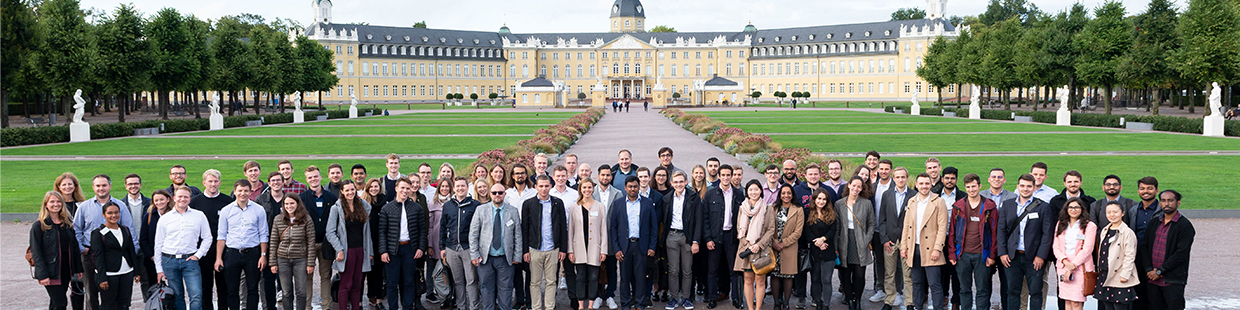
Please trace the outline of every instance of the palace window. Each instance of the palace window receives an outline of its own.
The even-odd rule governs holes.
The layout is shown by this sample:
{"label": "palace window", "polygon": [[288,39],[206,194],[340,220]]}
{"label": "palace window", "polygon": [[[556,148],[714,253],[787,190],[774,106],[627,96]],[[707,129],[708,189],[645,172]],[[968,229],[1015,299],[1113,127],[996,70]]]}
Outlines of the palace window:
{"label": "palace window", "polygon": [[544,76],[544,78],[547,74],[547,69],[545,65],[541,65],[540,68],[539,72],[540,76]]}
{"label": "palace window", "polygon": [[905,82],[904,85],[904,93],[910,93],[910,84],[909,82]]}

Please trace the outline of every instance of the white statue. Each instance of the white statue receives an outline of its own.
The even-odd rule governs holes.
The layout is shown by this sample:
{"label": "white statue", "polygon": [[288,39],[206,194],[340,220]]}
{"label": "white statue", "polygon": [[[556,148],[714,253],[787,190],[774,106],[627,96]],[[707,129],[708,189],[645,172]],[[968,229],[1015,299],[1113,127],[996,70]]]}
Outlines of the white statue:
{"label": "white statue", "polygon": [[979,86],[974,85],[971,90],[970,105],[973,106],[979,106],[980,108],[980,96],[981,90]]}
{"label": "white statue", "polygon": [[919,103],[918,97],[920,92],[916,91],[912,94],[911,98],[911,102],[912,104],[910,108],[910,115],[920,115],[921,107]]}
{"label": "white statue", "polygon": [[1208,98],[1209,106],[1211,112],[1210,116],[1222,116],[1223,114],[1221,108],[1221,90],[1217,82],[1212,82],[1212,89]]}
{"label": "white statue", "polygon": [[212,99],[210,105],[209,104],[210,110],[210,115],[220,115],[220,99],[219,92],[212,92]]}
{"label": "white statue", "polygon": [[301,101],[302,99],[300,91],[298,91],[293,94],[292,99],[294,103],[295,109],[296,111],[300,112],[301,110]]}
{"label": "white statue", "polygon": [[919,102],[918,98],[919,94],[919,91],[915,91],[912,95],[911,100],[911,104],[912,102],[913,106],[919,106]]}
{"label": "white statue", "polygon": [[73,107],[75,110],[73,118],[73,123],[84,123],[83,119],[86,102],[81,96],[83,90],[79,89],[75,92],[73,98],[76,103]]}
{"label": "white statue", "polygon": [[1058,90],[1059,94],[1059,100],[1060,104],[1059,111],[1068,111],[1067,103],[1069,103],[1070,99],[1070,91],[1069,86],[1065,85]]}
{"label": "white statue", "polygon": [[358,103],[358,102],[355,95],[351,94],[350,95],[351,98],[350,109],[355,109]]}

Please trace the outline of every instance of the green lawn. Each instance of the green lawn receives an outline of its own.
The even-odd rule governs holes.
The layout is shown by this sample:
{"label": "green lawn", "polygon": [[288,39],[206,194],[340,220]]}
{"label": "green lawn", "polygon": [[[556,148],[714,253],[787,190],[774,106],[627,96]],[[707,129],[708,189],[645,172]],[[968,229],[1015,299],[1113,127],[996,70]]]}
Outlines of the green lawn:
{"label": "green lawn", "polygon": [[715,118],[731,118],[729,117],[744,118],[779,117],[802,117],[825,116],[902,116],[896,114],[859,111],[841,110],[809,109],[805,109],[781,111],[762,111],[758,112],[739,109],[735,111],[716,111],[704,112],[686,111],[690,113],[703,114]]}
{"label": "green lawn", "polygon": [[1118,131],[1111,129],[1084,127],[1076,127],[1023,123],[994,123],[942,124],[890,124],[879,126],[864,124],[790,125],[753,125],[737,124],[732,126],[754,133],[831,133],[835,132],[846,133],[902,132],[1029,132],[1052,131]]}
{"label": "green lawn", "polygon": [[1240,139],[1157,133],[1133,133],[1129,134],[977,134],[944,136],[912,135],[788,135],[772,136],[773,140],[780,143],[786,148],[807,148],[816,152],[864,152],[872,149],[881,152],[974,152],[1065,151],[1112,151],[1175,150],[1240,150]]}
{"label": "green lawn", "polygon": [[[393,110],[440,110],[445,108],[445,105],[436,103],[432,104],[427,103],[411,104],[382,103],[374,104],[360,103],[356,106],[360,109],[369,108]],[[463,101],[462,106],[446,105],[447,110],[486,109],[498,109],[505,108],[512,109],[511,105],[490,106],[488,102],[479,101],[480,107],[470,106],[468,99]],[[348,110],[349,104],[338,105],[328,104],[323,107],[330,110]]]}
{"label": "green lawn", "polygon": [[425,113],[411,113],[388,116],[383,118],[438,118],[469,119],[482,118],[493,119],[502,118],[506,119],[519,118],[550,118],[565,119],[580,113],[568,112],[478,112],[474,113],[438,112],[427,112]]}
{"label": "green lawn", "polygon": [[185,155],[228,154],[232,155],[251,154],[386,154],[390,153],[407,154],[468,154],[479,153],[513,144],[523,137],[402,137],[380,138],[330,137],[292,137],[276,139],[185,138],[135,138],[103,140],[78,143],[40,146],[5,150],[4,155]]}
{"label": "green lawn", "polygon": [[266,135],[436,135],[459,134],[532,134],[539,129],[547,128],[543,125],[515,125],[511,126],[393,126],[371,127],[318,127],[296,126],[248,127],[221,130],[217,131],[204,131],[182,134],[176,134],[176,136],[243,136]]}
{"label": "green lawn", "polygon": [[561,120],[555,119],[523,119],[519,118],[511,119],[496,119],[482,120],[438,118],[434,117],[408,118],[382,117],[384,118],[362,119],[346,119],[309,122],[297,124],[293,124],[293,126],[311,126],[334,125],[436,125],[459,124],[468,125],[485,124],[490,125],[494,124],[505,125],[511,124],[518,125],[541,125],[545,126],[558,123]]}
{"label": "green lawn", "polygon": [[[52,189],[52,181],[64,171],[71,171],[82,180],[87,191],[82,195],[89,197],[93,195],[89,187],[90,178],[97,174],[109,174],[113,181],[113,196],[125,195],[122,178],[129,173],[136,173],[143,177],[144,186],[142,192],[148,196],[154,191],[169,186],[168,169],[171,165],[180,164],[187,167],[188,175],[186,183],[202,188],[201,175],[204,170],[213,168],[221,171],[223,177],[221,191],[230,193],[234,181],[243,177],[242,170],[243,160],[187,160],[183,161],[154,160],[150,161],[0,161],[0,189],[0,213],[37,213],[44,192]],[[381,155],[374,159],[330,161],[326,160],[294,160],[295,178],[304,182],[304,168],[314,164],[321,169],[325,183],[327,166],[334,162],[339,163],[346,168],[346,178],[351,165],[360,163],[366,166],[370,177],[379,177],[387,172]],[[415,172],[418,164],[426,162],[437,168],[443,162],[449,162],[459,169],[475,160],[402,160],[402,173]],[[264,176],[275,169],[277,160],[260,160]]]}
{"label": "green lawn", "polygon": [[[912,104],[906,101],[892,102],[862,102],[858,101],[846,102],[838,102],[834,101],[828,102],[817,102],[809,103],[798,99],[798,109],[805,108],[871,108],[879,108],[884,105],[889,106],[895,105],[898,106],[909,106]],[[768,98],[763,98],[763,103],[746,105],[749,107],[778,107],[787,108],[791,111],[790,99],[785,99],[782,105],[766,100],[773,100]]]}
{"label": "green lawn", "polygon": [[[990,121],[959,118],[931,117],[887,116],[823,116],[814,118],[792,117],[745,118],[711,117],[714,119],[731,124],[762,123],[784,123],[807,124],[850,123],[876,123],[909,122],[950,123],[954,122],[961,123],[968,122],[977,123]],[[316,124],[329,124],[326,122],[316,122]]]}
{"label": "green lawn", "polygon": [[[1240,180],[1240,169],[1218,169],[1227,167],[1240,160],[1240,156],[1047,156],[1043,157],[939,157],[942,167],[955,167],[960,170],[960,178],[969,173],[976,173],[983,177],[983,184],[987,187],[986,178],[990,170],[997,167],[1005,169],[1007,180],[1005,188],[1014,191],[1019,175],[1029,172],[1029,166],[1040,161],[1048,164],[1050,177],[1046,181],[1047,185],[1062,191],[1062,175],[1068,170],[1079,170],[1084,177],[1083,186],[1085,193],[1095,198],[1100,198],[1104,196],[1101,186],[1106,175],[1114,174],[1120,177],[1124,186],[1121,195],[1138,201],[1137,180],[1146,176],[1153,176],[1159,179],[1160,189],[1175,189],[1184,195],[1182,209],[1233,209],[1240,208],[1236,203],[1234,187],[1218,185],[1217,180]],[[897,166],[907,167],[913,175],[924,171],[925,157],[887,157]],[[858,165],[864,158],[853,158],[848,161]]]}

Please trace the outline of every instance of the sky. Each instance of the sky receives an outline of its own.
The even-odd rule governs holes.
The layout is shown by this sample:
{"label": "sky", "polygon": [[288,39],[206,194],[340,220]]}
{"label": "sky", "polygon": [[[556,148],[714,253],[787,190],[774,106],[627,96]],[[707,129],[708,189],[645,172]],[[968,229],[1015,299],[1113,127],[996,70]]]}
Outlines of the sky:
{"label": "sky", "polygon": [[[609,9],[614,0],[471,0],[427,1],[337,0],[333,2],[333,23],[365,22],[371,25],[407,27],[424,20],[430,28],[484,31],[496,31],[505,24],[515,33],[558,32],[608,32]],[[690,0],[665,1],[647,0],[642,2],[646,12],[647,29],[657,25],[668,25],[682,32],[699,31],[741,31],[748,21],[760,29],[888,21],[891,12],[903,7],[927,7],[925,0]],[[277,17],[294,19],[306,24],[312,19],[311,0],[128,0],[147,17],[167,6],[206,19],[216,19],[222,16],[246,13],[258,14],[270,21]],[[947,15],[976,15],[984,12],[988,0],[952,0],[947,2]],[[1077,0],[1030,0],[1045,12],[1063,11]],[[81,0],[81,6],[110,12],[123,2],[114,0]],[[1130,16],[1143,12],[1148,5],[1149,0],[1121,0]],[[1080,0],[1090,10],[1101,5],[1104,0]],[[1177,0],[1176,5],[1181,7],[1186,0]]]}

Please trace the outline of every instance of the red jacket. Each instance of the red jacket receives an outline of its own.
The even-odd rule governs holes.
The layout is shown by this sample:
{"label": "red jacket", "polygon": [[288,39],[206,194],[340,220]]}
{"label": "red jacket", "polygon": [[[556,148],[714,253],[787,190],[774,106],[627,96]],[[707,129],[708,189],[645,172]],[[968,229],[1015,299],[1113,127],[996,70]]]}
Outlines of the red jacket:
{"label": "red jacket", "polygon": [[[965,226],[970,219],[967,210],[971,208],[967,197],[954,202],[949,221],[950,225],[948,230],[949,250],[949,260],[956,261],[963,251],[963,243],[965,236]],[[982,252],[984,258],[997,258],[997,238],[998,240],[997,228],[999,220],[999,213],[995,203],[988,199],[981,198],[982,206],[980,214],[980,220],[982,225],[981,240],[976,240],[983,243]]]}

